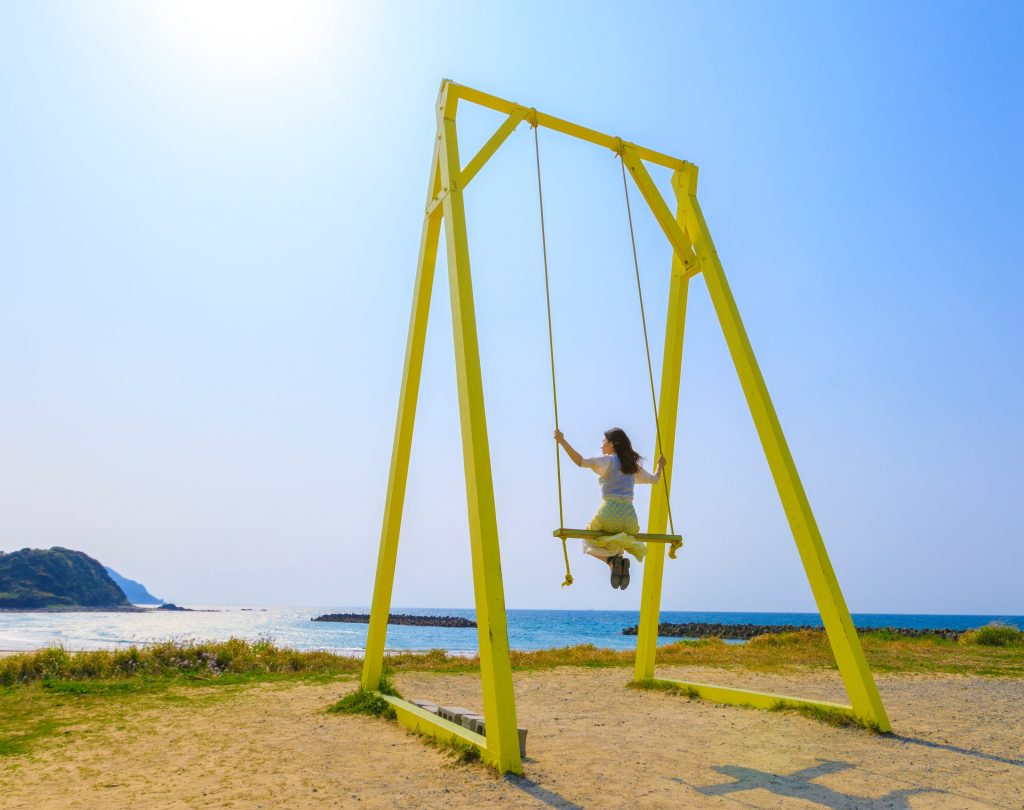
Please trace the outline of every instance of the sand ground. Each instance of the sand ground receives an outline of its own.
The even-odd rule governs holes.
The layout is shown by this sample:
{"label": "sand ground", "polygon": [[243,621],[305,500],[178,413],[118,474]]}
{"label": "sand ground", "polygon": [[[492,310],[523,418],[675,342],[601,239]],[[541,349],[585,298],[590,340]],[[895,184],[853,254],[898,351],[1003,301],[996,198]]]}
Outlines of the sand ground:
{"label": "sand ground", "polygon": [[[0,760],[0,805],[4,808],[156,808],[485,807],[821,808],[1024,808],[1024,681],[954,676],[879,676],[878,683],[896,734],[879,736],[860,729],[836,728],[802,716],[722,706],[659,693],[624,689],[627,669],[564,669],[515,675],[520,724],[530,728],[524,777],[500,778],[483,765],[458,765],[390,721],[323,713],[326,706],[354,687],[354,683],[257,684],[223,700],[204,701],[187,698],[158,707],[131,711],[103,727],[43,740],[29,756]],[[818,671],[780,675],[664,667],[658,674],[841,701],[843,694],[837,675]],[[403,694],[480,708],[480,685],[475,675],[400,674],[395,681]]]}

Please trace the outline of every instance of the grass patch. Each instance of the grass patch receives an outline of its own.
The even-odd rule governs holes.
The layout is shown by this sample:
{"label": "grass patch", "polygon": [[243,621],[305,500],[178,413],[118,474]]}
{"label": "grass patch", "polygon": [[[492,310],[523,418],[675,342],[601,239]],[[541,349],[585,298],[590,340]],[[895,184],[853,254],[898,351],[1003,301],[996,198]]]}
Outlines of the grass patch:
{"label": "grass patch", "polygon": [[851,727],[864,728],[874,733],[881,733],[877,724],[869,721],[863,721],[839,710],[819,706],[791,703],[779,700],[768,710],[778,712],[784,711],[797,713],[805,717],[837,727]]}
{"label": "grass patch", "polygon": [[691,700],[700,698],[699,690],[695,687],[691,686],[684,686],[668,681],[656,679],[646,679],[639,681],[631,681],[627,683],[627,688],[652,690],[660,691],[673,696],[686,697]]}
{"label": "grass patch", "polygon": [[24,755],[30,751],[34,743],[42,738],[53,736],[62,728],[61,724],[53,720],[41,720],[28,724],[16,731],[0,734],[0,757]]}
{"label": "grass patch", "polygon": [[[155,683],[162,679],[175,678],[211,685],[297,679],[327,681],[357,675],[362,669],[362,659],[325,652],[303,652],[275,646],[269,641],[248,642],[237,638],[222,642],[171,642],[117,651],[69,652],[59,647],[0,658],[0,687],[42,682],[93,681]],[[958,642],[934,636],[904,639],[883,631],[860,634],[861,644],[871,668],[879,672],[936,672],[1003,677],[1024,677],[1024,634],[1015,628],[996,625],[965,633]],[[720,639],[683,640],[658,647],[658,664],[664,666],[681,665],[778,672],[803,668],[837,669],[824,632],[807,630],[788,633],[759,636],[742,645],[726,644]],[[510,653],[513,670],[534,671],[569,666],[596,668],[633,666],[633,650],[609,650],[586,644],[554,649]],[[387,655],[386,664],[390,671],[477,672],[480,658],[452,655],[438,649],[425,652],[400,652]]]}
{"label": "grass patch", "polygon": [[482,762],[482,754],[478,747],[466,741],[455,738],[440,739],[425,734],[421,734],[427,744],[445,754],[456,765],[465,765]]}
{"label": "grass patch", "polygon": [[376,693],[359,688],[327,708],[328,713],[355,714],[361,714],[380,717],[391,720],[396,719],[397,716],[393,706]]}
{"label": "grass patch", "polygon": [[170,641],[139,647],[133,646],[126,649],[83,652],[70,652],[59,646],[0,659],[0,687],[52,679],[66,680],[115,679],[188,675],[200,679],[215,679],[226,675],[321,674],[354,674],[361,670],[361,660],[320,651],[304,652],[278,647],[268,640],[250,641],[234,638],[221,642]]}
{"label": "grass patch", "polygon": [[965,633],[959,638],[959,643],[969,645],[977,645],[1001,647],[1024,645],[1024,632],[1014,627],[998,623],[993,623],[986,626]]}
{"label": "grass patch", "polygon": [[[268,640],[249,642],[238,638],[222,642],[178,641],[110,651],[73,652],[57,647],[0,658],[0,687],[45,683],[49,689],[66,692],[93,688],[112,694],[118,690],[149,689],[171,680],[209,686],[285,680],[315,680],[323,683],[359,674],[363,660],[322,651],[304,652],[276,646]],[[1014,627],[992,625],[965,633],[958,642],[934,636],[908,638],[895,636],[885,630],[860,633],[860,641],[871,668],[879,672],[949,673],[1024,678],[1024,633]],[[802,668],[837,669],[826,636],[819,630],[757,636],[745,644],[726,644],[720,639],[682,640],[658,647],[658,665],[702,666],[777,672]],[[633,666],[633,650],[609,650],[586,644],[538,651],[512,651],[511,660],[514,671],[535,671],[567,666],[599,668]],[[457,673],[479,671],[479,657],[456,656],[439,649],[422,652],[399,652],[386,655],[386,668],[392,672],[420,671]],[[76,687],[72,683],[104,685]]]}
{"label": "grass patch", "polygon": [[365,690],[362,686],[327,708],[328,713],[355,714],[363,714],[393,720],[397,717],[395,710],[391,704],[381,697],[382,694],[397,697],[401,697],[387,672],[381,675],[378,690],[374,691]]}
{"label": "grass patch", "polygon": [[352,677],[347,675],[299,674],[290,675],[249,673],[222,676],[218,679],[197,679],[191,675],[163,676],[158,677],[140,676],[115,680],[71,680],[52,678],[0,688],[0,758],[29,755],[40,742],[54,743],[125,727],[133,722],[131,718],[146,710],[173,711],[180,709],[190,710],[233,699],[252,686],[268,682],[286,685],[314,682],[335,682]]}

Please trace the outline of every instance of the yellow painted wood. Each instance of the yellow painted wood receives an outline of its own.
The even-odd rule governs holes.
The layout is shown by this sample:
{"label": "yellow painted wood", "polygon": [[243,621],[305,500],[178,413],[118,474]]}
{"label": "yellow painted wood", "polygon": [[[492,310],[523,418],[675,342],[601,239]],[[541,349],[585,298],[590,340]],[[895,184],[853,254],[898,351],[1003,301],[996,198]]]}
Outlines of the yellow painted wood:
{"label": "yellow painted wood", "polygon": [[[846,706],[707,684],[672,682],[714,701],[771,708],[780,703],[845,712],[885,732],[891,729],[758,367],[696,197],[697,169],[694,165],[445,80],[438,98],[438,134],[432,159],[374,591],[361,685],[373,691],[379,686],[432,287],[442,218],[445,226],[477,618],[487,739],[388,695],[402,724],[440,738],[459,739],[478,746],[485,760],[502,772],[522,772],[519,750],[481,372],[473,300],[463,190],[523,119],[605,147],[619,153],[673,249],[659,409],[663,446],[655,450],[667,457],[666,482],[671,483],[689,277],[703,272],[852,705]],[[645,564],[634,680],[647,682],[653,678],[664,564],[664,544],[680,538],[666,534],[667,492],[655,487],[652,494],[648,533],[639,537],[653,543]],[[455,119],[460,98],[506,113],[508,118],[460,173]],[[672,168],[677,207],[674,218],[645,167],[644,160]],[[555,537],[591,536],[586,530],[561,529]]]}
{"label": "yellow painted wood", "polygon": [[695,692],[700,698],[719,703],[764,709],[809,707],[842,714],[854,718],[855,714],[851,706],[823,701],[819,701],[710,684],[669,679],[653,679],[653,684],[674,687]]}
{"label": "yellow painted wood", "polygon": [[[664,444],[655,454],[664,454],[669,461],[665,471],[670,492],[676,457],[675,444],[689,279],[692,270],[677,251],[673,250],[659,399],[659,416],[661,439]],[[643,566],[643,578],[634,673],[635,680],[651,679],[654,674],[665,556],[664,546],[656,546],[650,549]],[[667,494],[664,488],[654,487],[652,491],[648,527],[651,533],[664,533],[667,522]],[[684,168],[673,173],[673,185],[677,199],[676,223],[688,244],[690,240],[683,226],[681,189],[691,176],[696,178],[696,166],[687,163]]]}
{"label": "yellow painted wood", "polygon": [[[619,138],[540,112],[531,109],[529,120],[537,125],[575,137],[618,152],[624,142]],[[508,114],[517,108],[524,106],[490,94],[446,80],[445,84],[449,87],[449,95],[454,94],[457,98]],[[637,153],[645,160],[673,169],[682,169],[685,161],[648,148],[632,144]]]}
{"label": "yellow painted wood", "polygon": [[482,760],[493,766],[498,767],[499,757],[487,748],[486,740],[483,736],[397,697],[378,693],[376,694],[394,707],[398,722],[413,732],[426,735],[442,741],[452,740],[473,745],[480,751]]}
{"label": "yellow painted wood", "polygon": [[526,116],[529,110],[518,106],[510,113],[508,117],[464,168],[461,174],[461,183],[464,190],[487,161],[507,139]]}
{"label": "yellow painted wood", "polygon": [[[420,244],[407,344],[388,482],[372,605],[361,682],[364,689],[377,690],[381,675],[402,516],[427,327],[441,224],[439,219],[428,218],[424,221]],[[440,161],[440,141],[436,141],[432,159],[427,195],[428,202],[440,191],[441,180]]]}
{"label": "yellow painted wood", "polygon": [[487,749],[494,753],[499,772],[522,772],[512,682],[499,546],[486,422],[482,379],[470,269],[469,253],[455,119],[448,113],[454,108],[443,97],[438,109],[441,144],[440,154],[441,184],[450,190],[443,203],[459,404],[468,507],[485,723],[487,731]]}
{"label": "yellow painted wood", "polygon": [[[553,537],[561,539],[589,539],[608,536],[608,532],[588,530],[564,528],[552,531]],[[639,533],[634,536],[642,542],[665,543],[683,542],[683,537],[676,535],[652,533]]]}
{"label": "yellow painted wood", "polygon": [[438,192],[436,196],[429,200],[425,210],[425,217],[434,217],[439,218],[443,215],[443,210],[442,206],[444,197],[447,195],[447,190],[443,189]]}
{"label": "yellow painted wood", "polygon": [[[628,144],[624,144],[621,157],[640,191],[673,249],[675,255],[681,263],[684,277],[689,278],[700,272],[700,266],[694,254],[692,242],[681,225],[672,214],[668,206],[647,170],[636,148]],[[680,171],[692,164],[684,164]]]}
{"label": "yellow painted wood", "polygon": [[683,211],[686,230],[693,236],[694,245],[710,295],[788,520],[820,614],[855,714],[861,720],[888,732],[891,728],[851,618],[785,438],[700,207],[694,188],[683,196]]}

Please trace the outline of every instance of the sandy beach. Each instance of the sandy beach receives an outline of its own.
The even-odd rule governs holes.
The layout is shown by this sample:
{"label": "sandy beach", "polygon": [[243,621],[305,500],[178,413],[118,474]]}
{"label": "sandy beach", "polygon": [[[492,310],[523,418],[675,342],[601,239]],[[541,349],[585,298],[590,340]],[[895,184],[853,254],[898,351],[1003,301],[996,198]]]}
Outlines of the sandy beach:
{"label": "sandy beach", "polygon": [[[749,710],[623,687],[630,673],[624,668],[564,668],[515,674],[520,723],[530,729],[524,777],[501,778],[481,764],[459,765],[390,721],[325,713],[325,707],[355,687],[355,683],[261,683],[211,698],[208,690],[182,689],[155,704],[131,710],[42,742],[30,755],[5,758],[0,766],[4,808],[207,807],[577,807],[940,808],[1020,808],[1024,802],[1024,681],[945,675],[880,675],[877,680],[896,733],[880,736],[857,728],[838,728],[795,714]],[[779,675],[680,666],[661,670],[660,675],[726,683],[831,700],[844,698],[837,674],[812,670]],[[477,707],[481,705],[479,681],[473,674],[406,673],[395,678],[402,694]]]}

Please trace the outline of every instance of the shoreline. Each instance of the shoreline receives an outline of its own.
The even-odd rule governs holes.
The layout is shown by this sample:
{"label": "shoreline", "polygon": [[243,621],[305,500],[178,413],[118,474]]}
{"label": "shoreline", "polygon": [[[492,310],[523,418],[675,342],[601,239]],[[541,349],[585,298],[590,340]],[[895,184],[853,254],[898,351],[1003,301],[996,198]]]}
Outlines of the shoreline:
{"label": "shoreline", "polygon": [[121,606],[92,607],[88,606],[60,606],[25,608],[0,607],[0,614],[29,614],[33,613],[46,614],[79,613],[136,613],[147,612],[150,608],[133,605]]}

